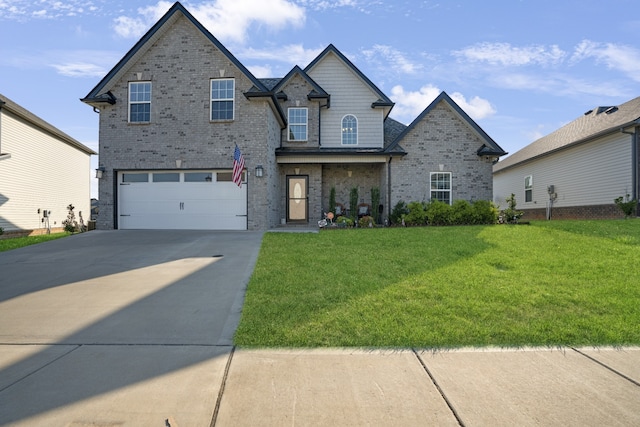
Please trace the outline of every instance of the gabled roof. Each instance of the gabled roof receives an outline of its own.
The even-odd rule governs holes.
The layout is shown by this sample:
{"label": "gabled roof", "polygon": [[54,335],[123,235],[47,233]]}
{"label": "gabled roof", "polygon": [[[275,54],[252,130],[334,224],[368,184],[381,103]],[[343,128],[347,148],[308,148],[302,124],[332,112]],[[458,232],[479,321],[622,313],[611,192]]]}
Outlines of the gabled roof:
{"label": "gabled roof", "polygon": [[640,96],[621,105],[600,107],[590,110],[580,117],[548,135],[537,140],[495,165],[493,169],[494,173],[560,150],[610,134],[619,132],[623,129],[633,126],[640,126]]}
{"label": "gabled roof", "polygon": [[1,94],[0,95],[0,110],[4,109],[30,123],[34,126],[85,153],[91,155],[96,155],[97,153],[75,139],[60,130],[14,102],[8,98]]}
{"label": "gabled roof", "polygon": [[296,65],[291,71],[274,86],[272,90],[275,92],[281,91],[284,86],[296,75],[298,75],[306,81],[312,89],[309,95],[313,98],[329,98],[330,96],[326,91],[315,82],[306,72]]}
{"label": "gabled roof", "polygon": [[507,154],[483,129],[479,127],[475,121],[459,107],[447,93],[443,91],[432,102],[415,120],[398,135],[392,145],[396,145],[400,143],[405,136],[410,132],[441,102],[447,103],[484,141],[484,143],[477,153],[480,156],[488,155],[493,156],[501,156]]}
{"label": "gabled roof", "polygon": [[110,98],[105,95],[112,81],[118,80],[118,77],[124,73],[135,58],[139,57],[149,49],[154,41],[161,36],[168,27],[181,15],[188,19],[203,35],[239,69],[253,84],[257,91],[269,93],[269,91],[260,80],[253,76],[251,72],[230,53],[201,23],[194,18],[180,2],[176,2],[169,10],[132,48],[102,80],[81,101],[89,104],[109,102]]}
{"label": "gabled roof", "polygon": [[372,108],[379,107],[392,107],[396,104],[390,99],[373,83],[344,55],[332,44],[330,44],[303,70],[308,73],[325,57],[332,52],[359,77],[364,83],[368,85],[373,92],[380,98],[372,104]]}

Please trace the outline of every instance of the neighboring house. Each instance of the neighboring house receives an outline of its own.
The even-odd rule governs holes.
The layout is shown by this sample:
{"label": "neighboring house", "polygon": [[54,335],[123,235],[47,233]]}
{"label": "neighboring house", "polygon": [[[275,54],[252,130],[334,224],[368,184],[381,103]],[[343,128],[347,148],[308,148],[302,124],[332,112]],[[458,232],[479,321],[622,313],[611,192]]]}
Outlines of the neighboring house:
{"label": "neighboring house", "polygon": [[[374,206],[385,216],[398,201],[421,201],[436,198],[450,203],[456,199],[492,199],[492,162],[506,153],[465,114],[444,92],[408,127],[388,117],[394,103],[331,44],[304,69],[296,66],[283,78],[258,79],[178,2],[171,8],[82,101],[100,113],[100,178],[98,228],[205,229],[241,229],[264,230],[283,224],[315,224],[329,209],[329,193],[335,187],[337,202],[348,208],[351,188],[359,188],[359,202],[371,205],[371,187],[380,188],[380,206]],[[244,156],[246,168],[240,188],[232,181],[231,172],[236,145]]]}
{"label": "neighboring house", "polygon": [[35,231],[61,227],[68,214],[67,206],[73,203],[77,220],[81,211],[86,224],[90,217],[90,156],[97,153],[2,95],[0,95],[0,226],[7,232],[18,232]]}
{"label": "neighboring house", "polygon": [[532,143],[494,166],[494,202],[506,208],[506,198],[514,193],[517,203],[517,209],[525,212],[525,219],[565,218],[576,219],[623,217],[622,211],[614,204],[614,199],[621,197],[638,200],[640,157],[640,96],[619,106],[602,106],[588,111],[582,116],[552,133]]}

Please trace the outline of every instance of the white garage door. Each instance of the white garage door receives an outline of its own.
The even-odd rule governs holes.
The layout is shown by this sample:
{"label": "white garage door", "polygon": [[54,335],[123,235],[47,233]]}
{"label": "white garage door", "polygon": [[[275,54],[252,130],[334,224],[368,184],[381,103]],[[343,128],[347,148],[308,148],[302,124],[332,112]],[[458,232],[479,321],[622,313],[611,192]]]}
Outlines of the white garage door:
{"label": "white garage door", "polygon": [[219,230],[247,230],[247,202],[246,183],[239,187],[231,181],[231,171],[191,171],[185,172],[165,171],[118,172],[118,216],[120,229],[196,229]]}

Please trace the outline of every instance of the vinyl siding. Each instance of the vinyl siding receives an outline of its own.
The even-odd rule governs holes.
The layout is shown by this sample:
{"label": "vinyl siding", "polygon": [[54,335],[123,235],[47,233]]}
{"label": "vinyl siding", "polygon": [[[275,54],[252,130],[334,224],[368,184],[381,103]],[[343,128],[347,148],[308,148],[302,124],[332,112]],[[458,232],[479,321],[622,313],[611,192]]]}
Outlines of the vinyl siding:
{"label": "vinyl siding", "polygon": [[[614,199],[632,192],[632,150],[630,136],[618,133],[598,140],[561,151],[504,171],[494,174],[494,202],[505,208],[505,199],[512,193],[516,195],[517,207],[522,209],[545,208],[549,199],[547,189],[548,185],[554,185],[557,196],[554,206],[559,207],[582,206],[612,204]],[[524,178],[529,175],[533,176],[533,201],[525,203],[524,188]]]}
{"label": "vinyl siding", "polygon": [[90,156],[4,110],[0,110],[1,120],[0,136],[3,152],[11,154],[11,158],[2,161],[0,165],[0,226],[7,230],[32,230],[44,227],[38,209],[51,210],[50,227],[62,227],[62,222],[67,218],[67,206],[72,203],[75,207],[76,219],[81,211],[86,224],[90,217]]}
{"label": "vinyl siding", "polygon": [[341,126],[342,118],[348,114],[354,114],[358,120],[358,148],[383,148],[383,127],[384,113],[383,109],[371,109],[371,104],[379,99],[377,95],[332,52],[312,68],[309,74],[325,91],[331,95],[331,108],[321,110],[321,125],[322,147],[329,148],[344,147],[341,143]]}

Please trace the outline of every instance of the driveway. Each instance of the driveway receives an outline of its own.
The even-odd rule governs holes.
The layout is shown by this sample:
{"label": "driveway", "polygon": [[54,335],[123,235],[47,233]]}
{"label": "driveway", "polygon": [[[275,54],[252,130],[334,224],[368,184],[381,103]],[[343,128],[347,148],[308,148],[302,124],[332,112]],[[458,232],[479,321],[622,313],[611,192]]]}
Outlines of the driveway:
{"label": "driveway", "polygon": [[0,425],[68,425],[72,426],[138,424],[165,425],[165,420],[180,419],[184,425],[209,425],[232,347],[232,338],[239,320],[245,288],[256,261],[262,237],[262,232],[142,231],[94,231],[0,254]]}

